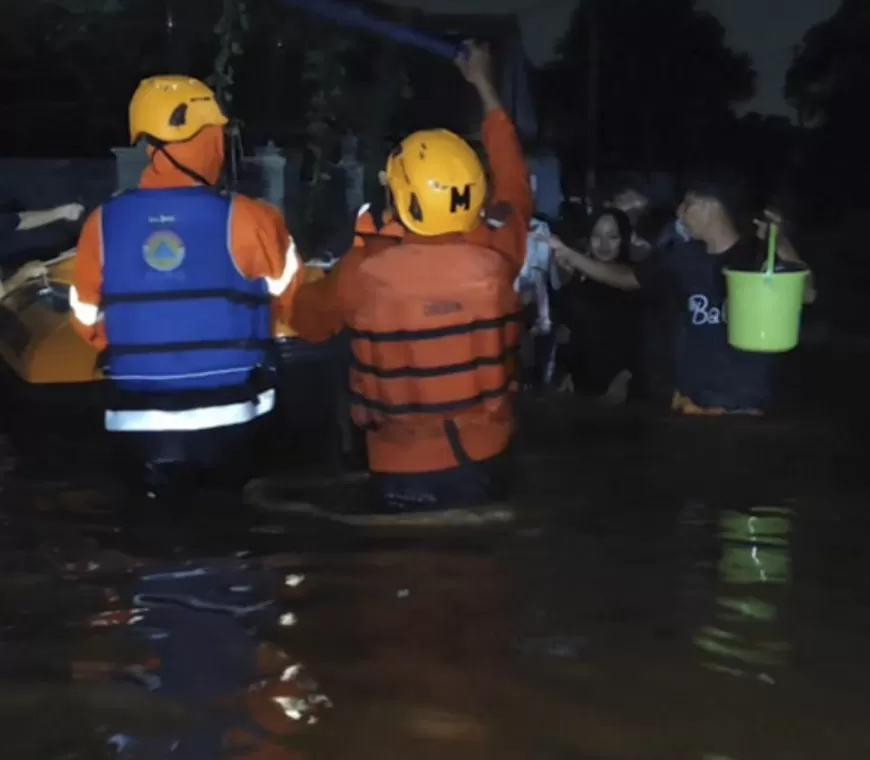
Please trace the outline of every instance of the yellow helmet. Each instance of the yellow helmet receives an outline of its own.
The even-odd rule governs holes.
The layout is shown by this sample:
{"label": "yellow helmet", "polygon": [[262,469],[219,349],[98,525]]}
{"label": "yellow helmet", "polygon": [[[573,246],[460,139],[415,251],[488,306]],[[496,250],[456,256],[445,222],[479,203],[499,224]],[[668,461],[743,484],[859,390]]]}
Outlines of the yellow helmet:
{"label": "yellow helmet", "polygon": [[129,105],[129,123],[131,144],[135,144],[145,135],[165,143],[180,142],[190,139],[207,126],[225,126],[228,122],[217,101],[215,94],[207,85],[196,79],[181,75],[163,75],[144,79],[139,85]]}
{"label": "yellow helmet", "polygon": [[487,186],[484,168],[471,146],[459,136],[447,130],[428,130],[414,133],[403,140],[387,161],[386,178],[396,212],[405,227],[414,233],[425,236],[469,232],[480,223],[482,210],[486,199]]}

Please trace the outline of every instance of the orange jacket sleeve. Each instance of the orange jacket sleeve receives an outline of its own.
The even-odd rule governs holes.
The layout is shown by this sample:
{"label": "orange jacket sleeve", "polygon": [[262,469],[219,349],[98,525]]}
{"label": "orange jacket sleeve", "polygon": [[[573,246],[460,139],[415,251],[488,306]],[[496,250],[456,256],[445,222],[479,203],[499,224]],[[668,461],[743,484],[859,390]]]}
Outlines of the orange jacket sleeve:
{"label": "orange jacket sleeve", "polygon": [[492,186],[490,201],[495,223],[482,225],[469,235],[469,241],[499,250],[514,262],[519,273],[526,256],[526,239],[534,205],[525,158],[513,124],[507,114],[501,109],[489,113],[484,120],[482,127],[482,139],[489,163]]}
{"label": "orange jacket sleeve", "polygon": [[293,328],[301,339],[311,342],[323,342],[337,335],[345,326],[347,314],[354,309],[359,296],[356,273],[367,252],[364,246],[355,245],[326,276],[315,282],[308,282],[301,285],[294,300],[293,321]]}
{"label": "orange jacket sleeve", "polygon": [[264,279],[275,301],[275,317],[284,322],[288,322],[300,279],[295,276],[302,265],[294,240],[288,231],[279,211],[266,203],[243,196],[233,196],[228,237],[230,251],[241,274],[248,279]]}
{"label": "orange jacket sleeve", "polygon": [[402,236],[405,229],[385,211],[379,227],[372,215],[369,204],[363,204],[356,218],[352,248],[325,278],[301,283],[294,299],[292,327],[299,337],[309,342],[323,342],[337,335],[344,327],[347,314],[353,310],[361,295],[358,289],[356,272],[360,264],[372,248],[396,243]]}
{"label": "orange jacket sleeve", "polygon": [[98,351],[104,350],[107,344],[100,306],[101,300],[103,260],[101,218],[101,210],[98,208],[87,218],[79,235],[74,266],[73,283],[70,292],[71,320],[73,328],[82,339]]}

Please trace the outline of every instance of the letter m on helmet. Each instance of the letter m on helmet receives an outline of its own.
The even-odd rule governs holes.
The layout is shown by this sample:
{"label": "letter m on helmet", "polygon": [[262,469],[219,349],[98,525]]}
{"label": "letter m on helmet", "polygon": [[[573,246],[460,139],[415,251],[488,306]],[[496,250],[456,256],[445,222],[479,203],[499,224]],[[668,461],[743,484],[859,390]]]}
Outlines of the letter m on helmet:
{"label": "letter m on helmet", "polygon": [[461,137],[451,132],[439,129],[417,132],[407,137],[388,157],[385,173],[394,208],[403,225],[414,234],[428,236],[470,232],[481,223],[481,213],[487,194],[487,185],[484,167],[473,148]]}
{"label": "letter m on helmet", "polygon": [[465,184],[462,190],[454,186],[450,188],[450,209],[451,213],[455,213],[458,209],[469,210],[471,205],[471,188],[470,184]]}

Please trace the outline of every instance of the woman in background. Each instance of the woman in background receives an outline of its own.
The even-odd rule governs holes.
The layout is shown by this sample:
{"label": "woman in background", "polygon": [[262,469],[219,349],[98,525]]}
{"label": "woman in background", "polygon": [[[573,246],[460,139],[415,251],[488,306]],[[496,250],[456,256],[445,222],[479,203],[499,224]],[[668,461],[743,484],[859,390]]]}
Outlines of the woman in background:
{"label": "woman in background", "polygon": [[[557,303],[561,324],[570,329],[570,338],[560,351],[560,365],[567,375],[559,386],[564,390],[601,398],[608,403],[623,404],[637,385],[639,360],[640,309],[641,302],[636,293],[619,292],[575,275],[561,291]],[[633,231],[629,216],[615,208],[607,208],[593,215],[590,221],[587,248],[589,254],[601,262],[624,263],[630,261]]]}

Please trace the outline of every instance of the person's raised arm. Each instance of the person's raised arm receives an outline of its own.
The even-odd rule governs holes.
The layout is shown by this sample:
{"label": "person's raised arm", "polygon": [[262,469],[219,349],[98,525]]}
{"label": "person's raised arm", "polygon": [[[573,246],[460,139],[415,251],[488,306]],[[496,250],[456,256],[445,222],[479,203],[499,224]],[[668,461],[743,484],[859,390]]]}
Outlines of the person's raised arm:
{"label": "person's raised arm", "polygon": [[478,92],[484,112],[481,134],[489,166],[491,183],[489,206],[498,210],[499,221],[505,223],[495,238],[506,238],[493,241],[496,247],[513,256],[519,257],[518,266],[522,265],[525,254],[525,237],[533,213],[534,203],[525,158],[514,126],[504,109],[492,80],[490,55],[487,48],[469,44],[466,49],[467,54],[457,58],[457,65],[464,77]]}
{"label": "person's raised arm", "polygon": [[508,204],[526,229],[533,213],[534,202],[524,155],[515,127],[504,109],[492,78],[490,53],[487,48],[469,45],[467,56],[458,58],[457,64],[463,75],[476,90],[480,98],[484,114],[481,130],[481,137],[489,165],[492,184],[490,198],[492,205]]}
{"label": "person's raised arm", "polygon": [[568,270],[577,272],[596,282],[615,288],[623,290],[635,290],[641,287],[640,283],[634,271],[631,267],[622,264],[602,262],[581,253],[569,247],[554,235],[551,239],[551,245],[559,265]]}

